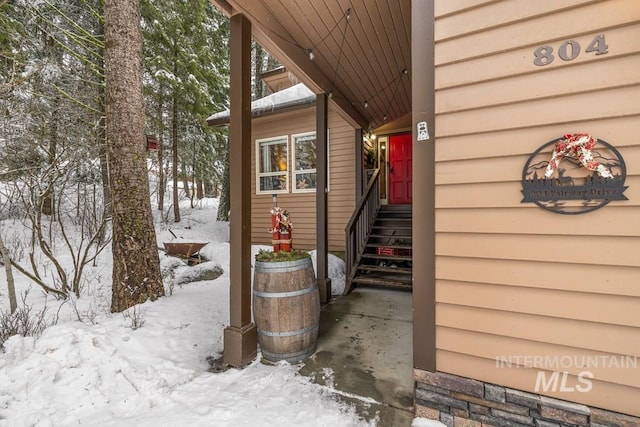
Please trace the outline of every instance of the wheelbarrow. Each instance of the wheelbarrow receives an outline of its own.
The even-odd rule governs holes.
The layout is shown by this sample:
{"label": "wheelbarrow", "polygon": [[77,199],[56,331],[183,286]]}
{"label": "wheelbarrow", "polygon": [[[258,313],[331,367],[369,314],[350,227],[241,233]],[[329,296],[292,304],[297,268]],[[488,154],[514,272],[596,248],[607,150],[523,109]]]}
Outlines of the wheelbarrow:
{"label": "wheelbarrow", "polygon": [[199,252],[203,247],[207,245],[207,242],[163,242],[164,248],[167,255],[175,256],[187,259],[199,256]]}

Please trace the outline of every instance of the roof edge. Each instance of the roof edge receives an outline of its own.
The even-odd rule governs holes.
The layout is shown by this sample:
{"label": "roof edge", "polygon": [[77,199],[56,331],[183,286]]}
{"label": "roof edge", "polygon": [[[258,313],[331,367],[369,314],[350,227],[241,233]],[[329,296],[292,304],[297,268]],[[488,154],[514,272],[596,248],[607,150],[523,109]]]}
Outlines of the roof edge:
{"label": "roof edge", "polygon": [[[316,95],[313,95],[283,103],[273,107],[272,105],[253,109],[251,113],[252,119],[254,118],[266,116],[270,115],[304,108],[315,104],[316,100]],[[230,123],[230,116],[228,110],[226,115],[217,118],[207,119],[207,124],[213,127],[227,125]]]}

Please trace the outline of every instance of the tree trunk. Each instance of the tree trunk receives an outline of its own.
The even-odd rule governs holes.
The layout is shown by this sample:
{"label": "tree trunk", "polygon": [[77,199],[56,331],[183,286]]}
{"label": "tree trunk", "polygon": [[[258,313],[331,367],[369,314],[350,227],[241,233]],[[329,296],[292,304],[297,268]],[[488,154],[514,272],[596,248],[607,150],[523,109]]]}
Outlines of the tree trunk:
{"label": "tree trunk", "polygon": [[[48,166],[52,172],[53,166],[56,159],[58,132],[58,121],[57,114],[59,114],[58,108],[59,102],[59,98],[55,96],[54,103],[54,107],[52,111],[49,130],[50,132],[49,136],[48,161]],[[53,192],[54,183],[51,177],[54,174],[50,173],[43,197],[41,208],[44,215],[51,216],[51,220],[55,220],[54,215],[54,190]]]}
{"label": "tree trunk", "polygon": [[192,175],[191,191],[190,201],[190,205],[192,209],[196,206],[194,204],[194,200],[196,193],[196,188],[195,175]]}
{"label": "tree trunk", "polygon": [[113,275],[111,312],[120,312],[136,304],[155,299],[164,295],[156,238],[152,215],[146,161],[146,151],[144,131],[144,112],[142,82],[142,33],[140,25],[141,19],[139,0],[106,0],[104,8],[105,28],[106,119],[112,196],[113,232]]}
{"label": "tree trunk", "polygon": [[221,182],[222,187],[217,215],[217,221],[229,221],[230,199],[230,187],[229,164],[229,152],[228,147],[223,154],[223,159],[224,169]]}
{"label": "tree trunk", "polygon": [[157,210],[163,211],[164,207],[164,200],[166,184],[165,184],[164,161],[164,147],[163,140],[161,136],[159,136],[158,141],[158,187],[157,189],[158,193],[157,206]]}
{"label": "tree trunk", "polygon": [[[105,88],[101,86],[100,95],[101,102],[99,102],[101,114],[98,131],[96,139],[96,146],[99,147],[99,157],[101,172],[103,199],[103,219],[111,218],[111,195],[109,179],[108,156],[108,150],[106,138],[106,124],[105,119],[106,115],[105,100]],[[104,36],[104,28],[102,24],[99,24],[98,30],[100,35]]]}
{"label": "tree trunk", "polygon": [[255,98],[258,99],[262,98],[264,95],[264,83],[261,76],[264,70],[264,60],[265,52],[260,45],[256,42],[254,42],[255,61],[254,63],[255,67],[255,71],[254,90]]}
{"label": "tree trunk", "polygon": [[161,85],[157,112],[159,124],[158,129],[158,189],[157,187],[158,195],[158,202],[157,209],[162,212],[164,208],[165,180],[164,167],[164,151],[163,136],[164,132],[163,119],[163,89]]}
{"label": "tree trunk", "polygon": [[214,192],[214,187],[213,183],[209,180],[205,180],[207,181],[204,181],[203,186],[204,196],[208,197],[213,196],[211,197],[215,197]]}
{"label": "tree trunk", "polygon": [[200,178],[199,177],[196,181],[196,196],[198,200],[200,200],[204,198],[204,183],[202,179]]}
{"label": "tree trunk", "polygon": [[[174,222],[180,222],[179,198],[178,185],[178,127],[177,118],[178,114],[177,101],[177,95],[174,91],[173,97],[172,120],[172,162],[173,184],[173,200]],[[174,63],[174,68],[177,67]]]}
{"label": "tree trunk", "polygon": [[2,236],[0,234],[0,254],[2,257],[3,262],[5,266],[7,283],[9,300],[10,304],[10,311],[13,315],[17,308],[17,301],[16,297],[15,286],[11,265],[11,261],[8,253],[3,242]]}
{"label": "tree trunk", "polygon": [[190,184],[188,175],[186,171],[183,171],[182,176],[182,182],[185,195],[186,198],[191,198]]}
{"label": "tree trunk", "polygon": [[[104,116],[100,120],[98,137],[97,138],[97,144],[99,148],[99,156],[101,172],[103,197],[104,208],[103,209],[103,214],[104,218],[111,218],[111,195],[109,179],[108,154],[105,131],[105,121]],[[102,114],[106,114],[104,110]]]}

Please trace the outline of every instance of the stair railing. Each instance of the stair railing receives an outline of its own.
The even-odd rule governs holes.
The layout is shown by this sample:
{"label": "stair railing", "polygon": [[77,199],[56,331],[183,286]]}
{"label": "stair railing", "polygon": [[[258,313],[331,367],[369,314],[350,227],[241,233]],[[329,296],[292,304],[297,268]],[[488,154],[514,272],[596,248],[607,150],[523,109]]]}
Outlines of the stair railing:
{"label": "stair railing", "polygon": [[345,229],[346,240],[345,251],[345,262],[346,266],[345,285],[344,295],[348,294],[351,290],[352,280],[355,275],[357,266],[366,247],[366,243],[372,229],[378,211],[380,207],[380,192],[379,169],[375,169],[369,181],[366,189],[359,201]]}

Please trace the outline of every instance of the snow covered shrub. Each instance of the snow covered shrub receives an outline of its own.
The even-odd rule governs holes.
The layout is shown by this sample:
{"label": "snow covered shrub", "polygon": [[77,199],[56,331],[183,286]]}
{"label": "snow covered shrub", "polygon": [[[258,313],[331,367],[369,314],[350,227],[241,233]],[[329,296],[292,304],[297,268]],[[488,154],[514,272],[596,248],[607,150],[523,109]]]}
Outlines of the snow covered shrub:
{"label": "snow covered shrub", "polygon": [[23,305],[17,309],[13,314],[8,311],[0,311],[0,349],[2,351],[5,341],[14,335],[31,336],[38,337],[49,325],[46,316],[47,309],[46,305],[41,311],[34,311],[31,305],[25,305],[26,297],[26,292],[23,296]]}

